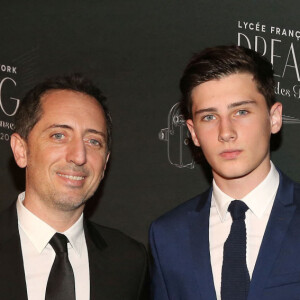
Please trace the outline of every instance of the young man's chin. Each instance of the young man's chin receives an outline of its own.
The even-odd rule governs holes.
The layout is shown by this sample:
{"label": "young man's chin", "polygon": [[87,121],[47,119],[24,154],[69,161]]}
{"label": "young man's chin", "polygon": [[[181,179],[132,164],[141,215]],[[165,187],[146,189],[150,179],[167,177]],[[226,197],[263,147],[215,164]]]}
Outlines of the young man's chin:
{"label": "young man's chin", "polygon": [[215,170],[213,170],[213,176],[216,177],[214,176],[220,177],[225,180],[230,180],[241,179],[249,175],[252,171],[247,169],[234,167],[233,166],[229,166],[221,169]]}

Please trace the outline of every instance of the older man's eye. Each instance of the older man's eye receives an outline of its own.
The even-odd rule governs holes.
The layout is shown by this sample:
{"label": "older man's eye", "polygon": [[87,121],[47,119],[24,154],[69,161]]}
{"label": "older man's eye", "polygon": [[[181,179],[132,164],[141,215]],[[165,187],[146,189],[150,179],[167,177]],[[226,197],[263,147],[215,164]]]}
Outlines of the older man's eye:
{"label": "older man's eye", "polygon": [[95,146],[100,146],[101,144],[98,140],[92,139],[91,138],[90,143]]}
{"label": "older man's eye", "polygon": [[64,134],[60,133],[56,133],[52,135],[53,138],[57,140],[60,140],[64,138],[66,136]]}
{"label": "older man's eye", "polygon": [[100,148],[100,146],[101,148],[103,144],[102,141],[101,141],[97,139],[90,139],[86,138],[85,140],[84,138],[85,143],[86,143],[92,146]]}

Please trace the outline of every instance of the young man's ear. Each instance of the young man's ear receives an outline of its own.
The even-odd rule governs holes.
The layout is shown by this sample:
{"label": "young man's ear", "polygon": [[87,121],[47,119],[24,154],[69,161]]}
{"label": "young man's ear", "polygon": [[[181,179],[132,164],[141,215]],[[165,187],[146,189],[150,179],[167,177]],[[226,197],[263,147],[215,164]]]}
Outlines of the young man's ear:
{"label": "young man's ear", "polygon": [[20,168],[25,168],[27,165],[27,144],[25,140],[18,134],[17,133],[13,133],[11,136],[10,143],[14,158],[17,164]]}
{"label": "young man's ear", "polygon": [[194,127],[194,125],[192,119],[188,119],[186,122],[188,128],[191,135],[191,137],[194,143],[194,145],[200,147],[200,144],[195,132]]}
{"label": "young man's ear", "polygon": [[271,129],[271,133],[274,134],[275,134],[280,131],[280,130],[282,126],[282,104],[278,102],[277,102],[271,107],[270,112]]}

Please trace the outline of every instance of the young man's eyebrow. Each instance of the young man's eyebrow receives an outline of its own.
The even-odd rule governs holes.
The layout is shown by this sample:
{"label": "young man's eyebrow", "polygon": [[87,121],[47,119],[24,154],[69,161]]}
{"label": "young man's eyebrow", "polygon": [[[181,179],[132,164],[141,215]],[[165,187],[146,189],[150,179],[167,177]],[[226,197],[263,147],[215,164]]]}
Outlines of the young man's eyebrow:
{"label": "young man's eyebrow", "polygon": [[210,108],[200,109],[195,112],[195,115],[198,114],[209,112],[217,112],[217,109],[213,107],[208,107]]}
{"label": "young man's eyebrow", "polygon": [[[227,108],[229,109],[244,105],[251,104],[256,104],[258,103],[254,100],[245,100],[237,102],[236,102],[229,104]],[[213,107],[209,107],[209,108],[200,109],[195,112],[195,115],[198,114],[210,112],[217,112],[217,108]]]}
{"label": "young man's eyebrow", "polygon": [[234,108],[240,106],[250,104],[256,104],[258,103],[254,100],[242,100],[244,101],[235,102],[231,104],[228,105],[229,110],[230,108]]}

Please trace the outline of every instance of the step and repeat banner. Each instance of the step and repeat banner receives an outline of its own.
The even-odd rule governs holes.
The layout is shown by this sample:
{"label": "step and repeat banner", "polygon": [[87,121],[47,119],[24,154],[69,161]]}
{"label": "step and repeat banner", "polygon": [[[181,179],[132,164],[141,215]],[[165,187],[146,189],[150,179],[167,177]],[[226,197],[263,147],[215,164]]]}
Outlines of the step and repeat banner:
{"label": "step and repeat banner", "polygon": [[187,128],[178,107],[180,95],[178,85],[183,69],[192,55],[206,47],[223,44],[239,44],[258,51],[267,57],[274,65],[276,77],[275,89],[277,100],[283,103],[284,124],[283,129],[275,144],[272,159],[277,166],[296,181],[300,181],[299,160],[300,141],[298,132],[300,128],[300,28],[298,12],[300,8],[299,1],[235,1],[197,0],[179,1],[143,0],[113,1],[53,1],[49,3],[17,1],[2,1],[0,13],[1,39],[0,56],[0,166],[1,210],[10,205],[24,188],[24,172],[15,165],[9,145],[10,136],[14,129],[14,116],[26,91],[46,77],[77,72],[82,72],[97,83],[107,97],[113,120],[113,150],[106,175],[94,198],[87,207],[87,214],[98,223],[116,228],[147,244],[147,233],[150,222],[165,212],[201,192],[209,186],[211,177],[207,166],[196,164],[190,153]]}

